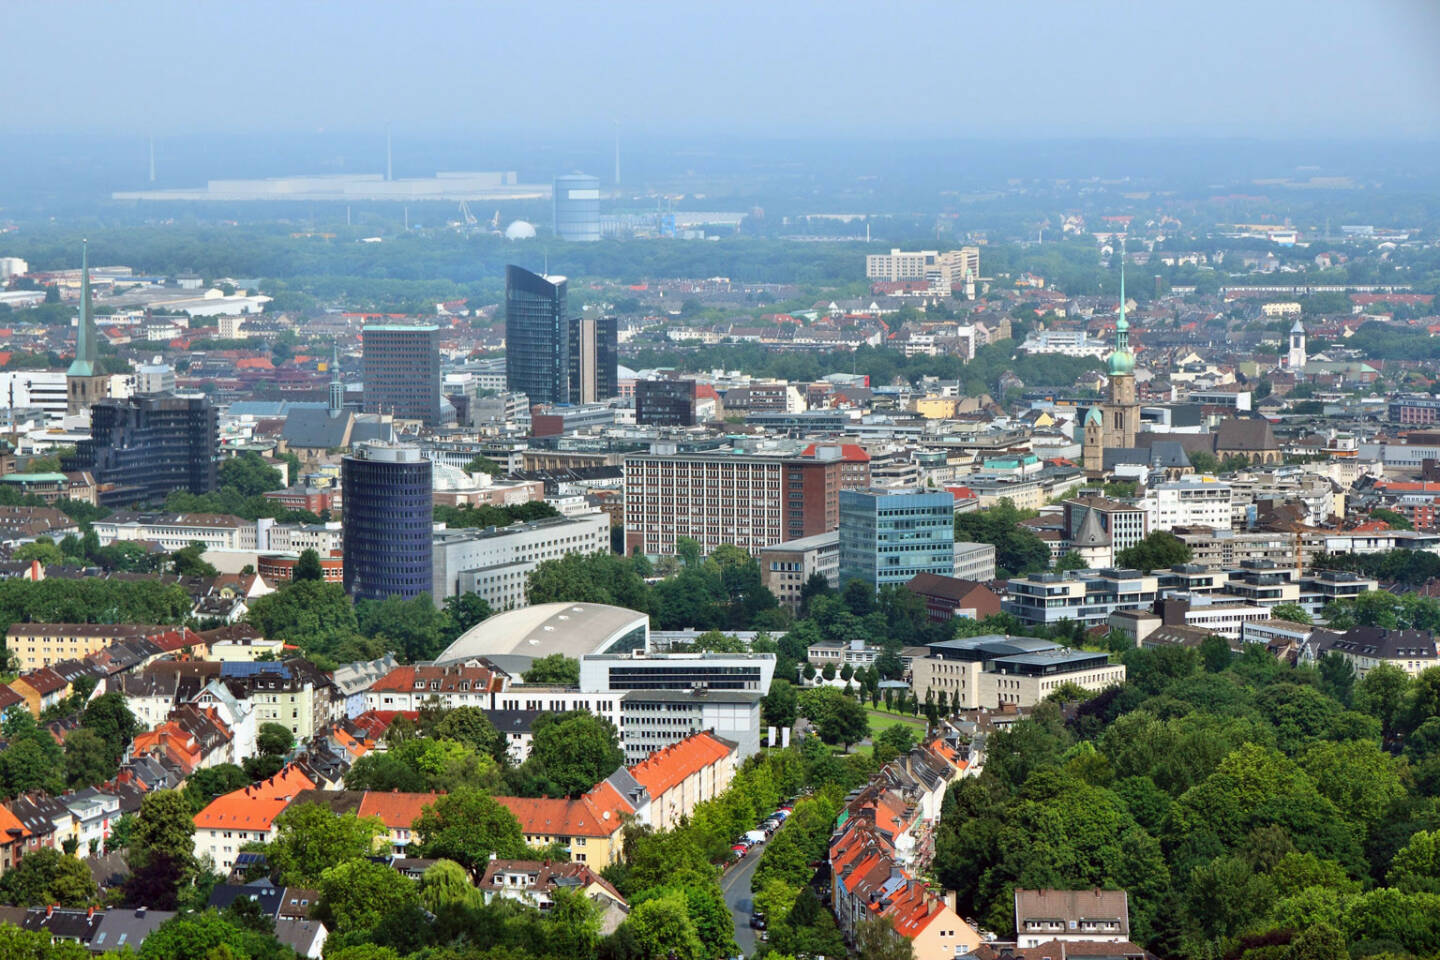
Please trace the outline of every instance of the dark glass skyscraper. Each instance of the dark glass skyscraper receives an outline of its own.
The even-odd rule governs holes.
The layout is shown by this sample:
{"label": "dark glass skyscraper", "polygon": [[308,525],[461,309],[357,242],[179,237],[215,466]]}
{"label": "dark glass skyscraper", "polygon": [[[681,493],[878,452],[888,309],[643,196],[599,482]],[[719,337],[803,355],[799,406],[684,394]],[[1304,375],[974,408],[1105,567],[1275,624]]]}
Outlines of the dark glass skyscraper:
{"label": "dark glass skyscraper", "polygon": [[572,402],[570,387],[570,321],[567,314],[567,285],[564,277],[538,275],[517,266],[506,266],[506,390],[526,394],[531,404],[562,404]]}
{"label": "dark glass skyscraper", "polygon": [[206,397],[179,397],[168,394],[149,394],[125,399],[103,399],[91,406],[91,438],[78,442],[74,456],[64,461],[64,469],[92,472],[102,506],[161,503],[170,492],[181,490],[200,495],[215,490],[217,479],[218,441],[218,412]]}
{"label": "dark glass skyscraper", "polygon": [[432,592],[433,465],[415,447],[374,443],[361,445],[342,461],[344,588],[355,599],[383,599],[394,594],[407,598]]}
{"label": "dark glass skyscraper", "polygon": [[438,327],[434,325],[384,325],[368,325],[363,332],[364,406],[365,412],[390,414],[401,419],[418,419],[429,425],[439,424],[441,417],[441,376],[438,343]]}

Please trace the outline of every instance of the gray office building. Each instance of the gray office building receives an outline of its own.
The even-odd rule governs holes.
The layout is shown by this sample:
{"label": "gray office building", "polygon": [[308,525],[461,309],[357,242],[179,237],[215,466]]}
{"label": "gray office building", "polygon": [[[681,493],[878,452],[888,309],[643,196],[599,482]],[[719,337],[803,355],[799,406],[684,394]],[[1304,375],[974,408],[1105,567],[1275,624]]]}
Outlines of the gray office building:
{"label": "gray office building", "polygon": [[390,414],[399,419],[418,419],[431,426],[441,423],[441,376],[438,343],[438,326],[383,324],[366,326],[363,332],[364,408],[366,413]]}
{"label": "gray office building", "polygon": [[566,404],[571,402],[570,320],[567,315],[567,285],[564,277],[540,275],[511,264],[506,271],[506,387],[509,392],[525,394],[531,404]]}
{"label": "gray office building", "polygon": [[600,183],[597,177],[582,174],[560,175],[555,178],[553,190],[554,216],[554,227],[556,235],[562,240],[587,242],[600,240]]}

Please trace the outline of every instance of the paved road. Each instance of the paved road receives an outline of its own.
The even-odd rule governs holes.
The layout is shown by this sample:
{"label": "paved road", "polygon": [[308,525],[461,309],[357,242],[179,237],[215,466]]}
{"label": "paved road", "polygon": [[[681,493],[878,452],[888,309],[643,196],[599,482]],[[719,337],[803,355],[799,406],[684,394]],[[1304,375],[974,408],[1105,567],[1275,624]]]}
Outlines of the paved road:
{"label": "paved road", "polygon": [[757,931],[750,928],[749,921],[753,904],[751,889],[751,881],[765,847],[762,843],[753,850],[721,878],[721,885],[725,900],[732,913],[735,931],[734,936],[741,953],[747,957],[752,955],[757,944]]}

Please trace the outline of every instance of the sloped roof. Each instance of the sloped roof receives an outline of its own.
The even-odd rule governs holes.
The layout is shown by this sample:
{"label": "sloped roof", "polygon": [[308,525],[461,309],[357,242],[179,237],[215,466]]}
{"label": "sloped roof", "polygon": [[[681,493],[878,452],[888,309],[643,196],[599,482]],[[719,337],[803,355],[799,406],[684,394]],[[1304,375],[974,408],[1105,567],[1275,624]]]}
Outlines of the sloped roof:
{"label": "sloped roof", "polygon": [[634,779],[648,790],[652,798],[656,798],[694,774],[732,754],[737,746],[706,731],[702,731],[651,753],[645,760],[629,768],[629,772]]}

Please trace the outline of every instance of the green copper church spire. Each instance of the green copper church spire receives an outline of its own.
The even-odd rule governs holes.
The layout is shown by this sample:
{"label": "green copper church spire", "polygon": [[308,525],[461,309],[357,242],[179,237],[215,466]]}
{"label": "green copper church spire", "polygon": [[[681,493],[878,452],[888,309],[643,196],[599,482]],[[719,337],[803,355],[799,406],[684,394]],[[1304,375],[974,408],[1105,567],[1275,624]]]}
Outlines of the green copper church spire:
{"label": "green copper church spire", "polygon": [[1134,357],[1129,348],[1128,339],[1129,326],[1125,316],[1126,308],[1126,300],[1124,276],[1125,270],[1125,241],[1122,235],[1120,254],[1121,258],[1120,273],[1119,315],[1116,326],[1116,349],[1108,358],[1108,372],[1112,376],[1133,374],[1135,363]]}
{"label": "green copper church spire", "polygon": [[91,297],[90,275],[88,269],[88,240],[82,240],[82,285],[80,311],[77,325],[76,348],[76,355],[66,374],[73,377],[89,377],[95,374],[97,336],[94,325]]}

